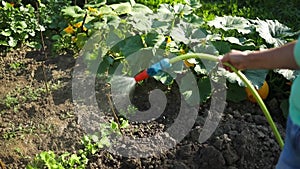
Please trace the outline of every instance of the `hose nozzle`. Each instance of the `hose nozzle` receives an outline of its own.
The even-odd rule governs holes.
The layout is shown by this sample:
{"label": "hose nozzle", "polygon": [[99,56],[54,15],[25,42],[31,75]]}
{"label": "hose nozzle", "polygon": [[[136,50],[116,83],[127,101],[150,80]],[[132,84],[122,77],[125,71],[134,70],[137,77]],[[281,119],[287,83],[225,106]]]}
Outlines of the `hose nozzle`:
{"label": "hose nozzle", "polygon": [[137,82],[141,81],[150,77],[151,75],[151,77],[155,75],[161,71],[163,70],[171,67],[171,65],[169,61],[170,60],[166,58],[164,59],[163,59],[156,63],[152,65],[147,69],[143,70],[142,72],[138,74],[134,77],[136,81]]}

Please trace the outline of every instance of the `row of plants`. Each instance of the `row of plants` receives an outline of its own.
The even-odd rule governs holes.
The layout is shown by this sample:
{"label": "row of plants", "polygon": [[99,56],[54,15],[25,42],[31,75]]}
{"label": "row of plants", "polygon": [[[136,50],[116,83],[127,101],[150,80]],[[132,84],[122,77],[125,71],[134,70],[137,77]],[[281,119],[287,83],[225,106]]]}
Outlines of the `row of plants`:
{"label": "row of plants", "polygon": [[[93,33],[102,29],[111,27],[118,28],[119,24],[126,24],[120,32],[128,32],[124,28],[129,29],[133,32],[139,31],[134,37],[126,39],[112,49],[110,57],[105,57],[101,67],[102,73],[116,61],[120,61],[120,58],[125,58],[134,52],[147,47],[158,47],[176,54],[180,54],[193,51],[189,46],[196,41],[208,43],[206,47],[212,49],[209,51],[202,51],[221,55],[226,53],[233,49],[246,51],[257,50],[280,46],[290,41],[294,40],[298,32],[294,32],[288,27],[275,20],[247,19],[243,17],[227,16],[216,16],[213,20],[206,21],[194,13],[201,8],[201,4],[191,4],[195,6],[179,4],[173,6],[163,5],[157,9],[157,14],[147,7],[140,4],[132,4],[127,2],[125,3],[107,5],[104,3],[94,4],[92,8],[89,4],[85,10],[77,6],[71,6],[62,10],[63,14],[69,21],[69,26],[65,29],[61,35],[56,35],[57,45],[62,49],[66,48],[61,41],[67,41],[68,47],[72,46],[73,49],[81,49],[87,40]],[[267,69],[259,71],[249,71],[245,72],[252,81],[256,87],[261,87],[268,73]],[[287,70],[276,70],[276,72],[282,74],[287,80],[291,80],[295,76],[296,72]],[[239,79],[229,74],[227,79],[231,82],[235,82]],[[195,72],[199,73],[203,72],[198,63],[194,68]],[[97,59],[94,57],[88,56],[87,60],[92,59]],[[149,20],[143,21],[144,17]],[[145,13],[141,16],[141,11]],[[138,30],[133,30],[133,28],[138,28]],[[252,73],[252,80],[250,76]],[[162,18],[157,16],[163,16]]]}
{"label": "row of plants", "polygon": [[[108,72],[112,74],[120,64],[124,64],[123,75],[134,76],[126,65],[126,58],[138,51],[156,48],[165,51],[165,57],[179,55],[192,52],[208,53],[218,56],[226,53],[233,49],[248,51],[263,49],[279,46],[295,39],[298,33],[276,20],[262,19],[248,19],[247,9],[239,10],[237,1],[230,1],[232,5],[229,14],[246,16],[224,16],[224,14],[216,11],[223,6],[204,5],[192,0],[170,4],[155,3],[154,1],[133,1],[118,3],[108,3],[104,0],[95,0],[81,6],[73,5],[68,1],[52,0],[48,2],[37,1],[36,8],[29,4],[25,6],[20,2],[11,3],[2,1],[1,16],[5,23],[14,23],[10,26],[2,24],[1,39],[5,39],[0,45],[11,48],[26,42],[28,46],[39,47],[38,39],[34,39],[42,31],[53,40],[53,51],[58,52],[63,52],[67,50],[71,50],[77,53],[83,48],[90,38],[100,33],[108,34],[117,39],[107,40],[103,46],[113,46],[102,59],[98,72],[102,75]],[[84,136],[82,143],[84,148],[75,153],[65,153],[59,156],[50,151],[39,154],[27,168],[40,168],[44,166],[59,168],[67,168],[71,167],[84,168],[88,161],[88,157],[105,146],[109,146],[107,131],[102,131],[99,138],[95,136]],[[197,59],[185,60],[185,68],[182,63],[173,70],[182,75],[187,70],[192,70],[197,77],[198,86],[202,86],[200,90],[201,101],[205,102],[210,96],[211,92],[208,65]],[[244,71],[246,75],[258,89],[264,85],[266,80],[270,82],[279,76],[281,81],[288,82],[293,79],[297,72],[288,70],[278,70],[272,71],[260,70],[258,71]],[[246,98],[242,81],[234,74],[223,71],[228,81],[228,100],[239,102]],[[99,58],[98,51],[90,50],[85,57],[86,64],[90,66]],[[156,78],[166,85],[172,86],[172,78],[167,74],[162,74]],[[189,91],[188,84],[184,82],[180,85],[187,100],[193,97],[193,93]],[[118,125],[112,120],[106,128],[109,132],[114,132]],[[137,60],[135,62],[139,64],[145,61]],[[138,66],[134,69],[143,69]],[[113,44],[116,40],[121,42]],[[150,8],[142,4],[150,5]],[[94,44],[100,44],[99,40]],[[217,66],[212,63],[211,67]]]}
{"label": "row of plants", "polygon": [[[99,59],[99,50],[88,49],[83,52],[89,53],[83,55],[88,66],[93,64],[96,59],[101,61],[98,74],[113,73],[119,64],[124,64],[123,71],[123,75],[134,76],[126,66],[126,58],[135,52],[151,48],[161,49],[165,52],[165,56],[170,56],[170,54],[179,55],[192,52],[197,53],[208,53],[218,56],[226,53],[233,49],[248,51],[263,49],[279,46],[293,40],[298,33],[291,30],[291,29],[275,20],[248,19],[243,17],[227,16],[216,16],[212,19],[207,20],[195,14],[201,8],[201,4],[194,2],[187,2],[184,4],[161,4],[158,9],[153,10],[144,5],[137,3],[133,1],[107,5],[104,1],[99,3],[86,4],[82,7],[76,6],[68,6],[60,10],[68,24],[60,34],[53,37],[56,47],[60,50],[68,49],[79,50],[83,48],[89,38],[93,38],[94,34],[108,34],[115,39],[108,40],[103,43],[100,39],[93,41],[94,45],[112,46],[104,57]],[[87,162],[87,158],[88,154],[94,154],[85,149],[79,151],[78,154],[67,154],[69,161],[64,160],[66,155],[56,157],[52,152],[44,152],[37,156],[34,163],[30,165],[30,167],[46,165],[50,159],[66,167],[78,166],[84,166]],[[174,70],[180,74],[184,73],[187,69],[191,69],[198,78],[198,85],[207,87],[200,90],[201,101],[205,101],[210,97],[209,73],[207,66],[203,64],[201,60],[192,59],[185,62],[189,67],[179,66]],[[237,76],[229,72],[223,72],[229,83],[229,99],[233,101],[240,101],[244,99],[246,95],[239,94],[244,90],[242,86],[244,85]],[[244,71],[245,75],[249,78],[258,89],[265,83],[266,77],[269,71],[265,70],[260,70],[256,71]],[[168,74],[163,74],[155,78],[161,82],[171,86],[173,82]],[[189,91],[188,84],[184,82],[180,85],[187,100],[194,96]],[[285,70],[279,70],[275,73],[280,73],[288,80],[292,79],[296,72]],[[96,139],[91,142],[87,141],[83,142],[95,148],[93,152],[103,148]],[[137,64],[144,61],[136,60]],[[143,69],[138,66],[134,69]],[[103,139],[107,137],[100,137]]]}

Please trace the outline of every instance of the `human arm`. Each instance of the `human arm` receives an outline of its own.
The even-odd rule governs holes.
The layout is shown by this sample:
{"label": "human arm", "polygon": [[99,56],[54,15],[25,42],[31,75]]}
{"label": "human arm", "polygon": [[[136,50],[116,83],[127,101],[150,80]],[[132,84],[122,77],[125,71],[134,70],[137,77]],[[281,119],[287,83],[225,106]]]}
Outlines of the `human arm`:
{"label": "human arm", "polygon": [[240,51],[232,51],[228,53],[222,58],[221,57],[221,62],[224,63],[226,62],[231,64],[238,69],[242,70],[247,69],[274,69],[278,68],[283,69],[299,69],[299,67],[296,62],[294,55],[294,48],[297,41],[294,41],[280,47],[265,50],[261,51],[257,51],[249,53],[244,52]]}

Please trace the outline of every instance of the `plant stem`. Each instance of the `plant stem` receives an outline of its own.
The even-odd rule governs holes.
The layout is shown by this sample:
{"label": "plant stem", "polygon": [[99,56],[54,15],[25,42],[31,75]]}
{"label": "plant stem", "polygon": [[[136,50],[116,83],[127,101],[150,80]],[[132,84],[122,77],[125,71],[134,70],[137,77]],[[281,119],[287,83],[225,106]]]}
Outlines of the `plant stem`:
{"label": "plant stem", "polygon": [[114,109],[112,101],[110,97],[111,97],[108,93],[107,96],[109,103],[110,106],[113,114],[114,119],[116,122],[118,126],[118,128],[121,134],[124,135],[123,131],[121,129],[121,125],[117,115]]}
{"label": "plant stem", "polygon": [[[283,140],[271,116],[267,108],[262,99],[252,84],[243,73],[239,70],[238,70],[233,66],[228,63],[225,63],[223,64],[231,68],[231,70],[237,74],[239,78],[243,81],[250,90],[254,97],[258,103],[266,118],[272,130],[279,145],[281,149],[283,148],[284,144]],[[202,53],[190,53],[182,55],[170,59],[169,62],[172,64],[179,61],[188,59],[193,58],[203,59],[217,62],[219,61],[217,57],[213,55]]]}

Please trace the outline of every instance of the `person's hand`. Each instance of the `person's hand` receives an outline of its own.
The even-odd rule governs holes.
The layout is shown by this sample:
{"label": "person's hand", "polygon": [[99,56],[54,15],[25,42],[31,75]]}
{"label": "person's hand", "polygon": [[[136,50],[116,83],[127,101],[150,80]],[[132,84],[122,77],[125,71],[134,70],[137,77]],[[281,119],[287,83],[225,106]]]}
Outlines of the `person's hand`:
{"label": "person's hand", "polygon": [[245,52],[234,50],[232,50],[232,51],[226,54],[221,58],[220,57],[220,62],[222,63],[224,68],[227,70],[231,71],[231,70],[228,66],[224,65],[224,63],[228,63],[230,64],[239,70],[243,70],[247,68],[247,61],[248,63],[247,53]]}

